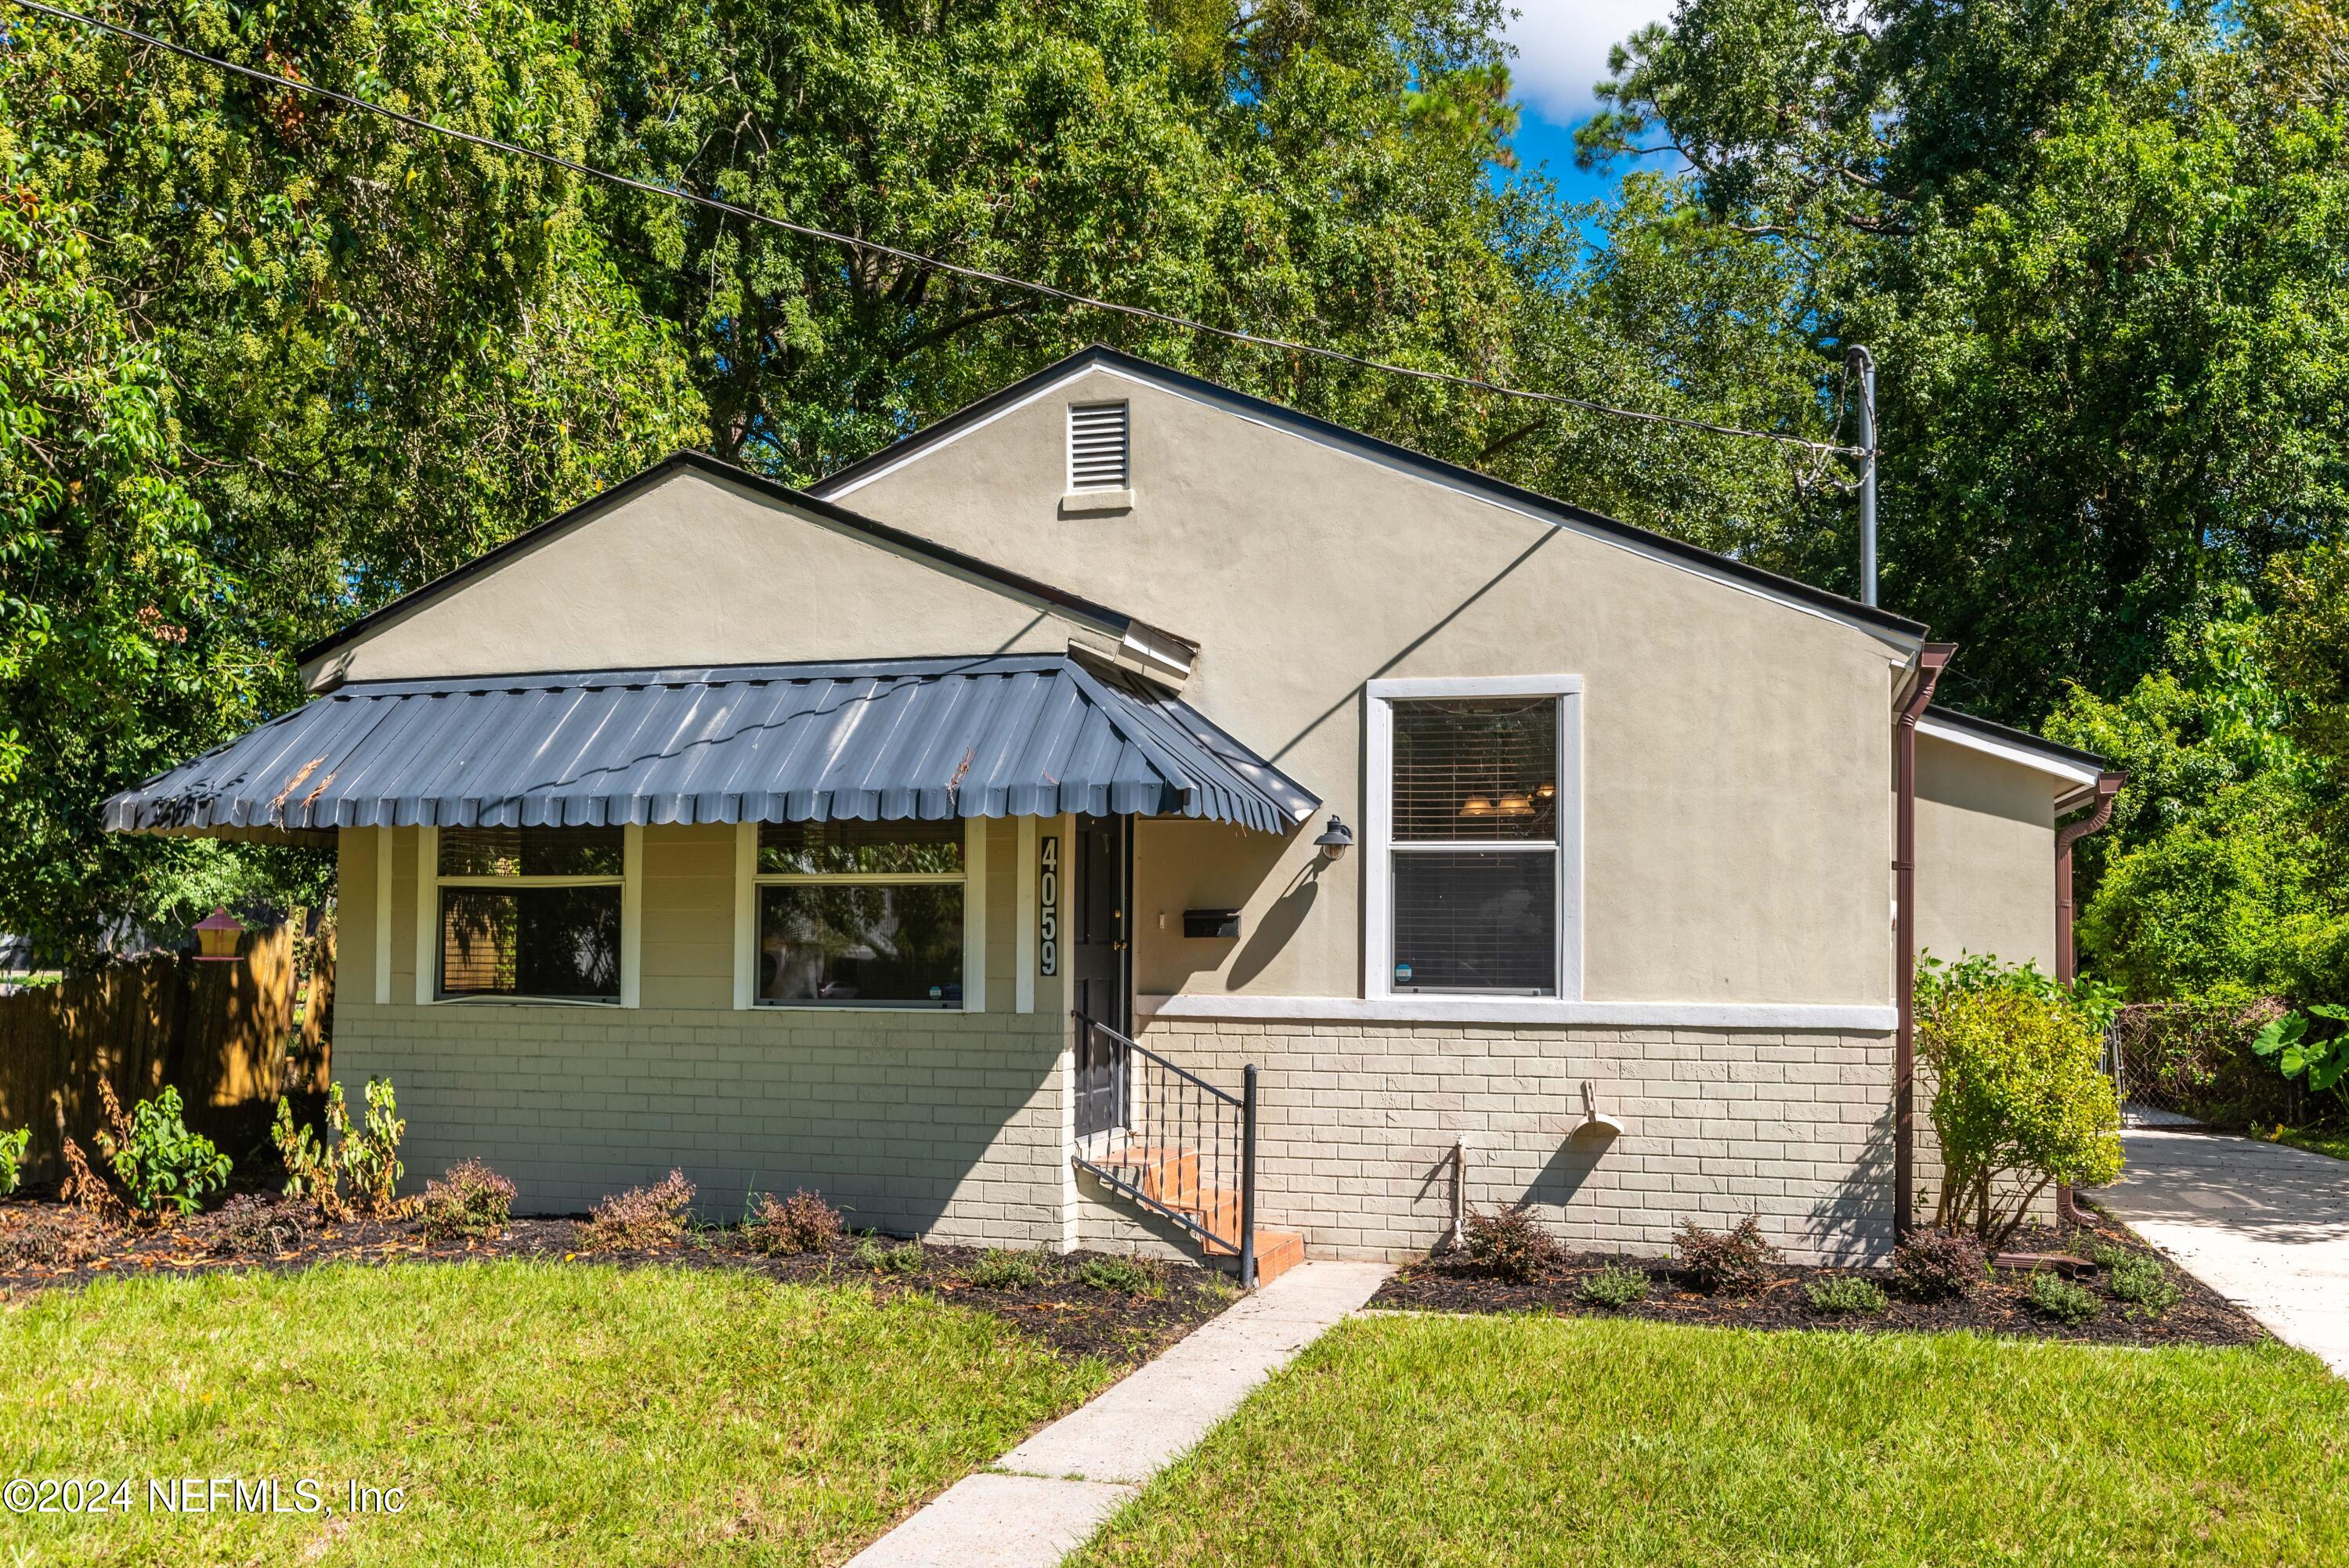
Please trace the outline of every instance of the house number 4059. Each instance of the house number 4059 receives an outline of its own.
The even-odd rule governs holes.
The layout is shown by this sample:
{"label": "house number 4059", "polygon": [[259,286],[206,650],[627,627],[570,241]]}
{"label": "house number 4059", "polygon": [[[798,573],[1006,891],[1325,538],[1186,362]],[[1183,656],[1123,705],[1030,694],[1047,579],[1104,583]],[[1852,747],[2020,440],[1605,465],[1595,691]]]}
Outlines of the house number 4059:
{"label": "house number 4059", "polygon": [[1045,835],[1040,839],[1038,964],[1040,975],[1057,975],[1059,924],[1058,920],[1060,867],[1057,835]]}

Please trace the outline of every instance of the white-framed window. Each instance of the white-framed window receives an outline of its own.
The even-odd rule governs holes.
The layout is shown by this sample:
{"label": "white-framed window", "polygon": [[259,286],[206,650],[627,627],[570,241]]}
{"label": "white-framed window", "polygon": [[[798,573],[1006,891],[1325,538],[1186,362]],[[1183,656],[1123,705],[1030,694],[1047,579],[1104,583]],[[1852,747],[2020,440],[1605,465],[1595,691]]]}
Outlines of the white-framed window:
{"label": "white-framed window", "polygon": [[566,828],[422,828],[419,834],[418,989],[419,1003],[492,1000],[636,1006],[639,989],[642,829],[616,826]]}
{"label": "white-framed window", "polygon": [[1130,439],[1130,406],[1125,401],[1071,406],[1068,412],[1069,457],[1068,487],[1071,492],[1126,490],[1131,488]]}
{"label": "white-framed window", "polygon": [[986,822],[974,820],[744,823],[738,828],[736,1006],[984,1011],[983,946]]}
{"label": "white-framed window", "polygon": [[1373,998],[1423,994],[1578,999],[1581,986],[1581,681],[1577,676],[1372,681],[1366,686],[1365,995]]}

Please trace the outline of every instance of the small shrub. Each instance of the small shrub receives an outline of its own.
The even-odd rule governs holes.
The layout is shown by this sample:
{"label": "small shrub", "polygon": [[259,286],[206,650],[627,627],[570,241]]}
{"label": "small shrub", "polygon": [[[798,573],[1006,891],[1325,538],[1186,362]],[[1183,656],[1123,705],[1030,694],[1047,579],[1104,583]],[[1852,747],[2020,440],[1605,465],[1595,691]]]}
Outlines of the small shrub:
{"label": "small shrub", "polygon": [[1894,1289],[1906,1297],[1922,1302],[1970,1296],[1987,1276],[1987,1258],[1979,1242],[1965,1233],[1942,1229],[1920,1230],[1896,1246],[1891,1265]]}
{"label": "small shrub", "polygon": [[1018,1290],[1033,1288],[1049,1282],[1056,1272],[1052,1258],[1041,1250],[1023,1251],[991,1249],[964,1273],[966,1281],[975,1287],[998,1290]]}
{"label": "small shrub", "polygon": [[2083,1237],[2075,1239],[2074,1250],[2077,1255],[2084,1257],[2099,1268],[2113,1270],[2126,1264],[2137,1254],[2094,1233],[2086,1233]]}
{"label": "small shrub", "polygon": [[1651,1290],[1651,1278],[1644,1270],[1610,1264],[1581,1279],[1576,1289],[1576,1298],[1587,1304],[1610,1309],[1620,1308],[1646,1299]]}
{"label": "small shrub", "polygon": [[45,1208],[30,1212],[21,1222],[0,1230],[0,1269],[13,1270],[28,1267],[59,1268],[75,1266],[102,1252],[106,1229],[97,1217],[84,1210]]}
{"label": "small shrub", "polygon": [[397,1153],[406,1128],[398,1115],[391,1082],[370,1077],[364,1092],[367,1109],[361,1125],[355,1130],[349,1121],[342,1086],[337,1082],[329,1086],[325,1133],[314,1135],[310,1128],[295,1126],[290,1101],[281,1097],[272,1138],[289,1173],[284,1194],[290,1198],[308,1198],[330,1222],[362,1218],[392,1219],[409,1212],[413,1205],[397,1196],[397,1187],[405,1171]]}
{"label": "small shrub", "polygon": [[590,1218],[574,1225],[575,1241],[583,1250],[593,1251],[657,1247],[676,1241],[684,1230],[685,1213],[697,1191],[679,1171],[673,1170],[660,1182],[606,1197],[592,1210]]}
{"label": "small shrub", "polygon": [[96,1132],[96,1141],[112,1173],[125,1207],[135,1220],[160,1219],[167,1208],[182,1217],[197,1211],[205,1193],[224,1189],[233,1163],[209,1139],[190,1131],[184,1123],[182,1101],[176,1088],[166,1086],[153,1100],[140,1099],[126,1117],[109,1083],[98,1080],[109,1125]]}
{"label": "small shrub", "polygon": [[1730,1292],[1749,1295],[1769,1282],[1771,1266],[1779,1260],[1780,1252],[1763,1236],[1756,1216],[1749,1215],[1725,1233],[1710,1233],[1692,1220],[1683,1220],[1675,1246],[1682,1265],[1698,1288],[1708,1293]]}
{"label": "small shrub", "polygon": [[840,1213],[815,1193],[801,1189],[787,1199],[779,1199],[772,1193],[761,1194],[743,1227],[745,1239],[754,1251],[770,1255],[795,1254],[823,1250],[844,1234],[844,1226]]}
{"label": "small shrub", "polygon": [[211,1253],[231,1255],[273,1255],[295,1250],[309,1238],[310,1206],[247,1192],[232,1198],[206,1222],[206,1236]]}
{"label": "small shrub", "polygon": [[2182,1298],[2182,1292],[2160,1260],[2147,1255],[2129,1256],[2110,1266],[2108,1287],[2114,1297],[2130,1305],[2130,1317],[2158,1318]]}
{"label": "small shrub", "polygon": [[511,1221],[515,1185],[479,1159],[469,1159],[450,1168],[443,1177],[428,1181],[420,1201],[421,1229],[427,1242],[437,1243],[458,1240],[488,1240],[502,1235]]}
{"label": "small shrub", "polygon": [[0,1134],[0,1197],[13,1193],[20,1183],[22,1161],[29,1144],[31,1130],[27,1128]]}
{"label": "small shrub", "polygon": [[878,1236],[867,1235],[860,1240],[854,1254],[858,1265],[886,1274],[909,1274],[920,1272],[925,1263],[924,1249],[917,1239],[895,1244],[886,1244]]}
{"label": "small shrub", "polygon": [[1812,1279],[1805,1288],[1811,1308],[1823,1313],[1872,1315],[1883,1313],[1889,1305],[1886,1291],[1875,1282],[1856,1274],[1844,1274]]}
{"label": "small shrub", "polygon": [[1167,1269],[1161,1260],[1102,1254],[1087,1260],[1079,1270],[1078,1278],[1090,1288],[1133,1295],[1154,1295],[1164,1293]]}
{"label": "small shrub", "polygon": [[1549,1273],[1558,1263],[1561,1250],[1554,1235],[1543,1226],[1530,1207],[1516,1206],[1487,1213],[1471,1211],[1464,1225],[1463,1250],[1468,1260],[1500,1279],[1522,1283]]}
{"label": "small shrub", "polygon": [[2101,1309],[2095,1296],[2086,1289],[2062,1277],[2052,1270],[2033,1272],[2026,1292],[2031,1305],[2044,1315],[2071,1326],[2085,1324],[2097,1315]]}

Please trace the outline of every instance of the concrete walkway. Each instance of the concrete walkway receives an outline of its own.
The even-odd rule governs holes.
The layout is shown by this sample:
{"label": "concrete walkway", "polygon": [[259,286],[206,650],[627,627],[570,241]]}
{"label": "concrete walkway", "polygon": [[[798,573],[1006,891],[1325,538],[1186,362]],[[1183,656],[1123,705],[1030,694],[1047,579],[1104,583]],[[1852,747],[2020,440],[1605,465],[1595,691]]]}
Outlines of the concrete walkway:
{"label": "concrete walkway", "polygon": [[1383,1264],[1303,1263],[1199,1329],[1082,1407],[1004,1455],[989,1470],[965,1478],[851,1561],[849,1568],[1050,1568],[1091,1534],[1147,1480],[1191,1448],[1272,1374],[1328,1329],[1363,1306],[1390,1271]]}
{"label": "concrete walkway", "polygon": [[2127,1164],[2122,1180],[2096,1195],[2104,1206],[2178,1262],[2249,1312],[2280,1338],[2318,1355],[2338,1375],[2349,1377],[2349,1162],[2245,1137],[2134,1129],[2123,1134]]}

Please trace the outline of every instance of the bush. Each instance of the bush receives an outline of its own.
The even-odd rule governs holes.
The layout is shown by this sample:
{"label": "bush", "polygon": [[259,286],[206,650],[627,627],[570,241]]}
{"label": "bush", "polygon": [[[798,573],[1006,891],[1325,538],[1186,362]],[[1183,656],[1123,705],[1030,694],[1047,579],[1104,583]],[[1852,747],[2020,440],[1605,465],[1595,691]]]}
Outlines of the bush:
{"label": "bush", "polygon": [[13,1193],[20,1184],[22,1161],[28,1147],[31,1135],[30,1128],[0,1134],[0,1197]]}
{"label": "bush", "polygon": [[1813,1279],[1806,1285],[1806,1294],[1812,1308],[1822,1313],[1871,1315],[1883,1313],[1889,1306],[1886,1290],[1872,1281],[1856,1274],[1843,1274]]}
{"label": "bush", "polygon": [[1589,1305],[1610,1309],[1619,1308],[1644,1300],[1650,1293],[1651,1280],[1643,1269],[1609,1265],[1581,1279],[1576,1289],[1577,1299]]}
{"label": "bush", "polygon": [[2099,1315],[2100,1307],[2095,1296],[2086,1289],[2062,1277],[2053,1271],[2040,1271],[2031,1274],[2027,1294],[2032,1305],[2044,1314],[2066,1325],[2076,1326],[2085,1323]]}
{"label": "bush", "polygon": [[697,1191],[679,1171],[673,1170],[660,1182],[606,1197],[592,1210],[590,1219],[574,1225],[577,1245],[587,1251],[652,1248],[673,1243],[684,1231],[686,1212]]}
{"label": "bush", "polygon": [[88,1212],[44,1207],[28,1212],[21,1222],[0,1230],[0,1270],[30,1267],[60,1268],[74,1266],[99,1253],[105,1233],[100,1222]]}
{"label": "bush", "polygon": [[2108,1289],[2115,1298],[2131,1305],[2130,1317],[2158,1318],[2182,1298],[2182,1292],[2159,1259],[2141,1254],[2123,1259],[2109,1267]]}
{"label": "bush", "polygon": [[1080,1268],[1078,1277],[1085,1284],[1093,1289],[1133,1295],[1155,1295],[1164,1292],[1167,1269],[1161,1260],[1104,1255],[1088,1259]]}
{"label": "bush", "polygon": [[233,1197],[205,1222],[210,1252],[230,1255],[273,1255],[295,1250],[309,1238],[311,1212],[307,1205],[247,1193]]}
{"label": "bush", "polygon": [[1992,1251],[2004,1244],[2027,1216],[2032,1204],[2051,1181],[2096,1187],[2120,1174],[2119,1113],[2111,1081],[2101,1070],[2097,1018],[2110,1011],[2104,999],[2068,993],[2028,965],[2016,969],[1971,958],[1952,967],[1926,961],[1919,975],[1918,1054],[1937,1079],[1930,1113],[1940,1141],[1945,1174],[1936,1223],[1944,1228],[1969,1227]]}
{"label": "bush", "polygon": [[854,1253],[855,1262],[860,1265],[886,1274],[910,1274],[920,1272],[926,1260],[924,1250],[917,1239],[895,1244],[885,1244],[876,1236],[869,1234],[860,1240]]}
{"label": "bush", "polygon": [[413,1205],[398,1198],[397,1187],[405,1171],[397,1153],[405,1130],[390,1081],[370,1077],[364,1091],[367,1109],[361,1127],[354,1130],[349,1121],[342,1085],[331,1083],[326,1110],[326,1132],[315,1136],[308,1127],[296,1128],[289,1100],[281,1098],[272,1137],[288,1172],[284,1193],[290,1198],[308,1198],[330,1222],[363,1218],[391,1219],[407,1213]]}
{"label": "bush", "polygon": [[190,1131],[184,1124],[182,1102],[177,1088],[165,1087],[153,1100],[140,1099],[126,1117],[108,1083],[100,1078],[99,1088],[109,1126],[96,1132],[96,1142],[112,1173],[124,1206],[134,1219],[157,1220],[168,1207],[182,1217],[197,1211],[205,1193],[224,1189],[233,1162],[206,1138]]}
{"label": "bush", "polygon": [[839,1212],[823,1201],[818,1194],[801,1189],[787,1199],[779,1199],[772,1193],[761,1193],[743,1225],[745,1239],[754,1251],[769,1255],[797,1254],[823,1250],[844,1234],[844,1225]]}
{"label": "bush", "polygon": [[965,1281],[975,1287],[997,1290],[1019,1290],[1033,1288],[1049,1282],[1056,1272],[1052,1258],[1040,1249],[1031,1251],[990,1250],[965,1272]]}
{"label": "bush", "polygon": [[1893,1287],[1902,1295],[1920,1302],[1969,1296],[1986,1278],[1988,1260],[1979,1242],[1965,1233],[1939,1229],[1919,1231],[1895,1247],[1892,1263]]}
{"label": "bush", "polygon": [[420,1201],[421,1228],[427,1242],[437,1243],[460,1239],[485,1240],[502,1236],[511,1220],[515,1185],[478,1159],[469,1159],[450,1168],[443,1177],[428,1181]]}
{"label": "bush", "polygon": [[2101,1268],[2110,1270],[2127,1262],[2137,1254],[2092,1232],[2074,1240],[2074,1253]]}
{"label": "bush", "polygon": [[1558,1263],[1561,1250],[1555,1237],[1543,1226],[1530,1207],[1514,1206],[1489,1214],[1474,1210],[1467,1215],[1464,1228],[1463,1249],[1468,1260],[1500,1279],[1522,1283],[1550,1272]]}
{"label": "bush", "polygon": [[1682,1221],[1675,1248],[1682,1268],[1700,1289],[1709,1293],[1728,1291],[1742,1295],[1750,1294],[1770,1281],[1772,1265],[1779,1259],[1780,1252],[1763,1236],[1757,1217],[1749,1215],[1726,1233],[1710,1233],[1692,1220]]}

